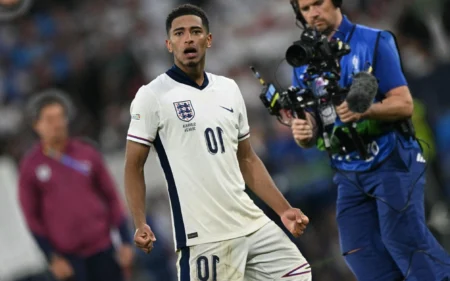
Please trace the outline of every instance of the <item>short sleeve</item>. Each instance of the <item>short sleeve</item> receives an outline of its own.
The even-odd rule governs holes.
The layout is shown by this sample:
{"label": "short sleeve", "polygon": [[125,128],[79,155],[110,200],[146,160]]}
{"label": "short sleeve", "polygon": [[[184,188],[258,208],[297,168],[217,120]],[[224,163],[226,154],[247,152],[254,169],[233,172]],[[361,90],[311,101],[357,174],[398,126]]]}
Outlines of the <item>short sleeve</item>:
{"label": "short sleeve", "polygon": [[131,119],[128,131],[127,138],[129,140],[150,146],[156,136],[159,126],[159,104],[154,94],[145,86],[140,88],[132,102],[130,108]]}
{"label": "short sleeve", "polygon": [[380,38],[376,58],[376,62],[374,72],[375,77],[379,80],[379,90],[382,95],[384,95],[393,89],[398,87],[407,85],[407,83],[402,70],[401,62],[394,36],[390,33],[386,31],[383,31],[380,36]]}
{"label": "short sleeve", "polygon": [[237,84],[235,83],[237,94],[237,100],[239,112],[239,129],[238,140],[241,141],[245,140],[245,139],[249,138],[250,134],[250,130],[248,122],[247,112],[245,102],[241,92]]}

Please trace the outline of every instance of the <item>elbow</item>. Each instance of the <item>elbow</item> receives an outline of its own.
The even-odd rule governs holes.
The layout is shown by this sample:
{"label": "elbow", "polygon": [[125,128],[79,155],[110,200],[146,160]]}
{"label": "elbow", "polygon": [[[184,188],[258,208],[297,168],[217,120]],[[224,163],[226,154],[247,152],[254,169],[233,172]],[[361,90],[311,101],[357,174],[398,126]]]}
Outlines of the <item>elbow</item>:
{"label": "elbow", "polygon": [[407,119],[412,117],[414,110],[414,101],[412,96],[408,89],[407,91],[403,91],[399,93],[402,93],[398,96],[402,98],[399,99],[400,102],[401,100],[401,107],[399,111],[400,112],[402,112],[403,117]]}
{"label": "elbow", "polygon": [[244,179],[247,183],[247,175],[251,174],[251,168],[255,162],[257,155],[256,157],[252,157],[238,158],[239,167],[241,172],[244,177]]}
{"label": "elbow", "polygon": [[403,107],[404,117],[409,118],[411,118],[413,116],[414,108],[414,104],[412,99],[410,99],[405,102]]}
{"label": "elbow", "polygon": [[250,166],[253,161],[251,158],[240,158],[239,160],[238,158],[239,166],[242,168],[240,169]]}

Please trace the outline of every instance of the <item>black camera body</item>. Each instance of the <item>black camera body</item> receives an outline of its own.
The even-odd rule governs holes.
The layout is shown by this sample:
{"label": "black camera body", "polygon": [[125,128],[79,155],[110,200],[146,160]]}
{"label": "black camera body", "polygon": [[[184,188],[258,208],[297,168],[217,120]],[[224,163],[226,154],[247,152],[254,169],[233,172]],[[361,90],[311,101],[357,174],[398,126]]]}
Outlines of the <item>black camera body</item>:
{"label": "black camera body", "polygon": [[333,40],[329,41],[327,36],[314,29],[308,28],[302,32],[300,40],[296,41],[287,49],[285,57],[289,64],[294,67],[299,67],[305,65],[309,65],[313,67],[316,67],[318,72],[323,71],[331,71],[330,67],[336,66],[335,61],[341,58],[341,57],[350,53],[351,49],[349,45],[339,40]]}
{"label": "black camera body", "polygon": [[274,84],[270,83],[271,84],[266,85],[260,95],[260,99],[271,115],[273,115],[277,117],[279,121],[286,125],[289,125],[281,121],[282,117],[281,112],[285,111],[290,112],[291,115],[302,119],[306,119],[305,111],[306,107],[310,107],[314,106],[315,101],[312,94],[308,90],[292,87],[285,91],[279,91]]}
{"label": "black camera body", "polygon": [[[286,59],[289,64],[294,67],[299,67],[305,65],[309,65],[301,82],[307,86],[302,88],[292,87],[285,91],[280,91],[272,84],[264,85],[264,90],[259,97],[271,115],[281,116],[280,111],[286,110],[290,111],[296,117],[301,118],[305,117],[304,109],[314,110],[331,104],[335,105],[339,104],[343,101],[348,89],[339,87],[340,73],[340,59],[345,55],[349,54],[351,50],[349,45],[339,40],[333,40],[329,41],[327,36],[314,29],[306,29],[302,32],[300,40],[294,42],[286,51]],[[261,80],[258,73],[253,69],[257,78]]]}

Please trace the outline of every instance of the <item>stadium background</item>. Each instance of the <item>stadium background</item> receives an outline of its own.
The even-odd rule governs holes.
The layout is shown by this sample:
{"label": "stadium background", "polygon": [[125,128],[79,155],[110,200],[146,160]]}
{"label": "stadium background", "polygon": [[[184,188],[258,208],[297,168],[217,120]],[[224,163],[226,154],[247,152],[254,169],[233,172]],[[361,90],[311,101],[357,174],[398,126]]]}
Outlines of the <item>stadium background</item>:
{"label": "stadium background", "polygon": [[[290,86],[291,68],[283,59],[286,48],[299,37],[300,31],[295,25],[294,16],[287,0],[207,0],[187,1],[165,0],[114,0],[66,1],[36,0],[26,14],[14,20],[0,23],[0,157],[1,189],[17,185],[17,174],[3,171],[16,171],[18,161],[36,139],[25,120],[24,106],[32,95],[50,88],[56,88],[68,94],[76,104],[76,117],[71,126],[72,135],[90,137],[99,145],[123,195],[123,163],[125,136],[129,120],[129,104],[140,85],[147,83],[171,66],[172,59],[165,49],[165,17],[176,4],[188,2],[199,5],[206,10],[210,18],[214,42],[207,55],[207,71],[234,78],[240,86],[247,104],[253,146],[268,168],[280,188],[294,206],[300,207],[312,220],[308,231],[295,242],[313,265],[315,281],[354,280],[340,257],[334,210],[335,189],[331,181],[332,174],[325,155],[313,150],[305,151],[298,148],[293,141],[289,128],[280,125],[267,114],[258,98],[260,87],[249,69],[250,64],[256,66],[266,79],[276,81],[283,87]],[[429,162],[426,206],[429,225],[446,249],[450,251],[450,223],[448,214],[450,197],[450,96],[448,82],[450,71],[450,0],[345,0],[343,10],[355,22],[394,31],[398,38],[405,71],[416,103],[414,120],[419,136],[429,144],[427,151]],[[158,241],[152,255],[137,254],[132,280],[175,280],[175,258],[172,248],[172,234],[169,209],[162,173],[153,153],[147,165],[149,223],[155,231]]]}

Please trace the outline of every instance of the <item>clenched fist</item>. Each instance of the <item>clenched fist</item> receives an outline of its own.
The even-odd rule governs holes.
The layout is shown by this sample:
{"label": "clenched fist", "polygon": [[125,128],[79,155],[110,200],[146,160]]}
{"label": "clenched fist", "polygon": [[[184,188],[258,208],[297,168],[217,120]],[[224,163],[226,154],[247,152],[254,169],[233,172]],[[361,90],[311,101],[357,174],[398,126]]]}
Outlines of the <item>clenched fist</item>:
{"label": "clenched fist", "polygon": [[135,235],[134,238],[135,245],[146,253],[150,253],[153,248],[153,244],[156,240],[155,236],[150,227],[146,224],[145,224],[136,229]]}
{"label": "clenched fist", "polygon": [[295,208],[291,208],[287,210],[281,215],[281,220],[287,229],[294,237],[298,237],[303,234],[306,228],[309,223],[309,218],[299,209]]}

